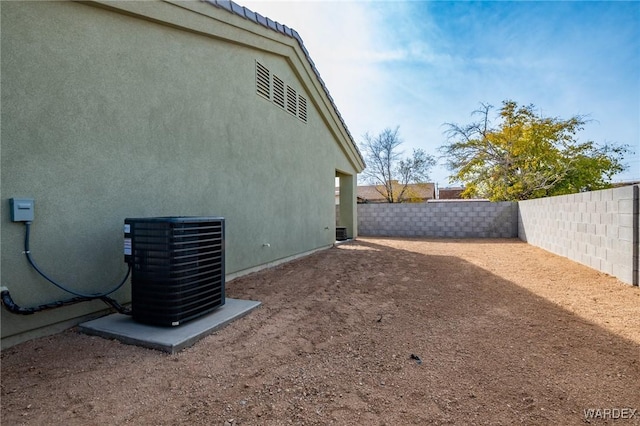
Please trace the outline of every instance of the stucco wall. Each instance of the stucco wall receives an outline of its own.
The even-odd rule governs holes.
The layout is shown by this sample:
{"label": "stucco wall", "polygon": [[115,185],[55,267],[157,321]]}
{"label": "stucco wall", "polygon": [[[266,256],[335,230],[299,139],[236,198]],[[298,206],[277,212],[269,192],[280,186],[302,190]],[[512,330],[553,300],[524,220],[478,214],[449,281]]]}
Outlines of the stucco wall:
{"label": "stucco wall", "polygon": [[[275,36],[261,37],[259,28],[253,33],[238,29],[247,23],[216,10],[208,17],[165,2],[153,5],[154,19],[191,23],[198,31],[178,28],[105,9],[77,3],[31,2],[2,2],[2,173],[2,286],[8,286],[16,303],[29,306],[69,297],[33,273],[23,256],[24,225],[9,221],[9,197],[35,198],[35,220],[32,226],[31,251],[41,268],[60,281],[86,292],[102,291],[118,282],[125,272],[122,231],[124,218],[173,215],[226,217],[226,271],[235,274],[330,245],[335,239],[334,179],[337,172],[356,175],[357,166],[348,158],[325,102],[319,97],[311,75],[298,63],[300,55],[295,40],[280,42]],[[255,60],[260,61],[309,100],[307,123],[255,94]],[[105,307],[98,301],[22,317],[2,311],[2,339],[98,311]],[[114,295],[122,302],[129,301],[128,285]],[[146,7],[145,2],[121,2],[123,7]],[[234,37],[239,41],[232,44],[224,39]],[[212,7],[201,2],[191,7]]]}
{"label": "stucco wall", "polygon": [[[637,285],[638,271],[634,269],[634,256],[636,260],[635,266],[637,269],[638,248],[638,237],[637,194],[634,200],[634,186],[628,186],[619,188],[531,200],[519,202],[519,238],[528,243],[586,265],[616,277],[625,283]],[[634,203],[636,203],[636,214],[634,217]]]}
{"label": "stucco wall", "polygon": [[358,231],[361,236],[398,236],[452,238],[512,238],[517,237],[517,204],[508,202],[492,203],[485,201],[449,201],[445,202],[412,203],[390,204],[386,203],[374,204],[358,204]]}

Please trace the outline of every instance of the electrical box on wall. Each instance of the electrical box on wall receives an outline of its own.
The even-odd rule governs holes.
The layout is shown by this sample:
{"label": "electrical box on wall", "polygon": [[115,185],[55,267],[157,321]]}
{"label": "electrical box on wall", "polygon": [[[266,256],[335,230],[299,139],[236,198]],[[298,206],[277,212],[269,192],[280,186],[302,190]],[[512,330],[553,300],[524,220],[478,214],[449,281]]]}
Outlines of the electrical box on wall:
{"label": "electrical box on wall", "polygon": [[11,220],[14,222],[30,222],[34,220],[34,199],[28,198],[10,198],[11,216]]}

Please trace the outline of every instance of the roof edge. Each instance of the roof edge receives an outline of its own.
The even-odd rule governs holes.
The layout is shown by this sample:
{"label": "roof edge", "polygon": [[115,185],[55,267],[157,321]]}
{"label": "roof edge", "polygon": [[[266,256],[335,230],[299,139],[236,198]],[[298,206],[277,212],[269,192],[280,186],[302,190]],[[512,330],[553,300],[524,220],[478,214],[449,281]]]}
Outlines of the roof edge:
{"label": "roof edge", "polygon": [[342,126],[353,145],[364,166],[364,158],[357,145],[344,119],[340,113],[335,102],[304,44],[302,39],[298,32],[291,28],[253,11],[230,0],[200,0],[221,9],[222,9],[274,31],[296,40],[324,91],[336,114]]}

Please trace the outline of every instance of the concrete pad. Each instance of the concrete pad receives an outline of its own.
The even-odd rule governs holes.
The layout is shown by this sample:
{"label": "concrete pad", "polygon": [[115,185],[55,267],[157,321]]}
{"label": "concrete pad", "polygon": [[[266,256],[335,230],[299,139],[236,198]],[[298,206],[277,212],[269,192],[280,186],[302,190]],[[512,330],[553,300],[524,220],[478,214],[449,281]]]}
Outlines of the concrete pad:
{"label": "concrete pad", "polygon": [[225,305],[206,315],[176,327],[162,327],[142,324],[134,321],[131,316],[116,313],[80,324],[79,328],[81,332],[106,338],[115,339],[127,344],[141,346],[174,354],[187,347],[191,346],[199,340],[236,319],[241,318],[259,306],[261,302],[255,301],[226,298]]}

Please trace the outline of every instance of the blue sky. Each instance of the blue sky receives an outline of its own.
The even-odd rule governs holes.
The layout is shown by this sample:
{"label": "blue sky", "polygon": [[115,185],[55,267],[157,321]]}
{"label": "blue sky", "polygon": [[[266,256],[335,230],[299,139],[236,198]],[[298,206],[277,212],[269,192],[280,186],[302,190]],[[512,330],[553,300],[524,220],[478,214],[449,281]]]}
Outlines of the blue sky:
{"label": "blue sky", "polygon": [[[628,144],[635,153],[626,159],[629,169],[613,181],[640,180],[640,2],[502,2],[386,1],[267,1],[239,2],[244,6],[296,30],[301,36],[356,142],[361,143],[363,133],[377,134],[386,127],[399,127],[405,153],[409,154],[413,148],[421,148],[433,155],[438,155],[437,148],[446,142],[444,123],[466,124],[474,119],[470,114],[484,102],[497,108],[508,98],[522,105],[534,104],[543,115],[567,119],[576,115],[585,115],[590,121],[578,136],[580,141],[592,140],[598,143]],[[432,180],[442,187],[448,186],[449,171],[440,163],[431,173]]]}

